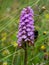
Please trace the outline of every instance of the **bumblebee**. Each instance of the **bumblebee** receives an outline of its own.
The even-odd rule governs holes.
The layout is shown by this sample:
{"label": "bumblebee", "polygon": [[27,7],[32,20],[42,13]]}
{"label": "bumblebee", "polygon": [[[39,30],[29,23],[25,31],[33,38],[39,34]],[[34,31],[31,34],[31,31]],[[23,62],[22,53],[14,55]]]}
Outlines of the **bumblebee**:
{"label": "bumblebee", "polygon": [[36,40],[38,37],[38,31],[36,29],[34,32],[34,39]]}

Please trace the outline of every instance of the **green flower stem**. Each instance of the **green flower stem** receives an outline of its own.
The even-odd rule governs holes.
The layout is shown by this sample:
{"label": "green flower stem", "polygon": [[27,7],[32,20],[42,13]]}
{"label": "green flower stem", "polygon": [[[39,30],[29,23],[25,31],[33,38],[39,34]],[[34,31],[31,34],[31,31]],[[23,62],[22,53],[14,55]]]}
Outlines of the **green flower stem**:
{"label": "green flower stem", "polygon": [[27,65],[27,44],[25,43],[24,51],[25,51],[24,61],[24,65]]}

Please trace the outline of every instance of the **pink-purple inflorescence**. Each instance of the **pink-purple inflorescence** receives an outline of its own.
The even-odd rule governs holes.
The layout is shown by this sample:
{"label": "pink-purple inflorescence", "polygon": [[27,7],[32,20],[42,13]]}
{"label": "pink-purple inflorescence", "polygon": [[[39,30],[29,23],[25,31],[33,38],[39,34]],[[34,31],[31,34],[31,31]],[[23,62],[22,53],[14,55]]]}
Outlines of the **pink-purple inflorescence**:
{"label": "pink-purple inflorescence", "polygon": [[34,42],[34,21],[33,16],[34,18],[34,13],[30,6],[27,7],[22,9],[24,10],[21,11],[20,20],[19,26],[18,37],[17,35],[18,39],[18,45],[21,46],[22,46],[23,42],[22,44],[22,41],[27,42],[27,41],[33,44]]}

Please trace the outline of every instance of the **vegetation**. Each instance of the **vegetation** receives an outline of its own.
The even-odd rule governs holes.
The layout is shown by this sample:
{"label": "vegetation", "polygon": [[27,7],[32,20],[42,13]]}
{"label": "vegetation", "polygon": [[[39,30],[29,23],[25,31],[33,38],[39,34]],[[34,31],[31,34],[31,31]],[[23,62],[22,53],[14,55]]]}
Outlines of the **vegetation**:
{"label": "vegetation", "polygon": [[24,7],[31,6],[31,7],[34,11],[34,16],[35,24],[35,28],[38,32],[38,37],[35,41],[34,46],[27,47],[27,52],[28,56],[27,60],[28,58],[27,63],[27,65],[34,65],[32,64],[36,65],[38,62],[38,65],[43,64],[41,63],[46,63],[42,65],[49,65],[49,0],[0,0],[0,65],[24,65],[24,51],[21,47],[21,49],[18,48],[17,40],[18,26],[19,22],[19,18],[21,11]]}

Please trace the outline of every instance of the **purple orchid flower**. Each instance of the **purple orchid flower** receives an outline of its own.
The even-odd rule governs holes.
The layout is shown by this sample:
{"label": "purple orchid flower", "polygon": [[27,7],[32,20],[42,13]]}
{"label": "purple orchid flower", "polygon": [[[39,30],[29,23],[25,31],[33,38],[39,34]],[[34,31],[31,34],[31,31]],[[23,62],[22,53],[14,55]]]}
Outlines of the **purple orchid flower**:
{"label": "purple orchid flower", "polygon": [[19,26],[18,37],[17,35],[18,39],[18,45],[21,46],[22,46],[22,41],[27,42],[27,41],[33,44],[34,42],[34,20],[33,16],[34,18],[34,13],[30,6],[27,7],[22,9],[24,10],[21,11],[20,19]]}

